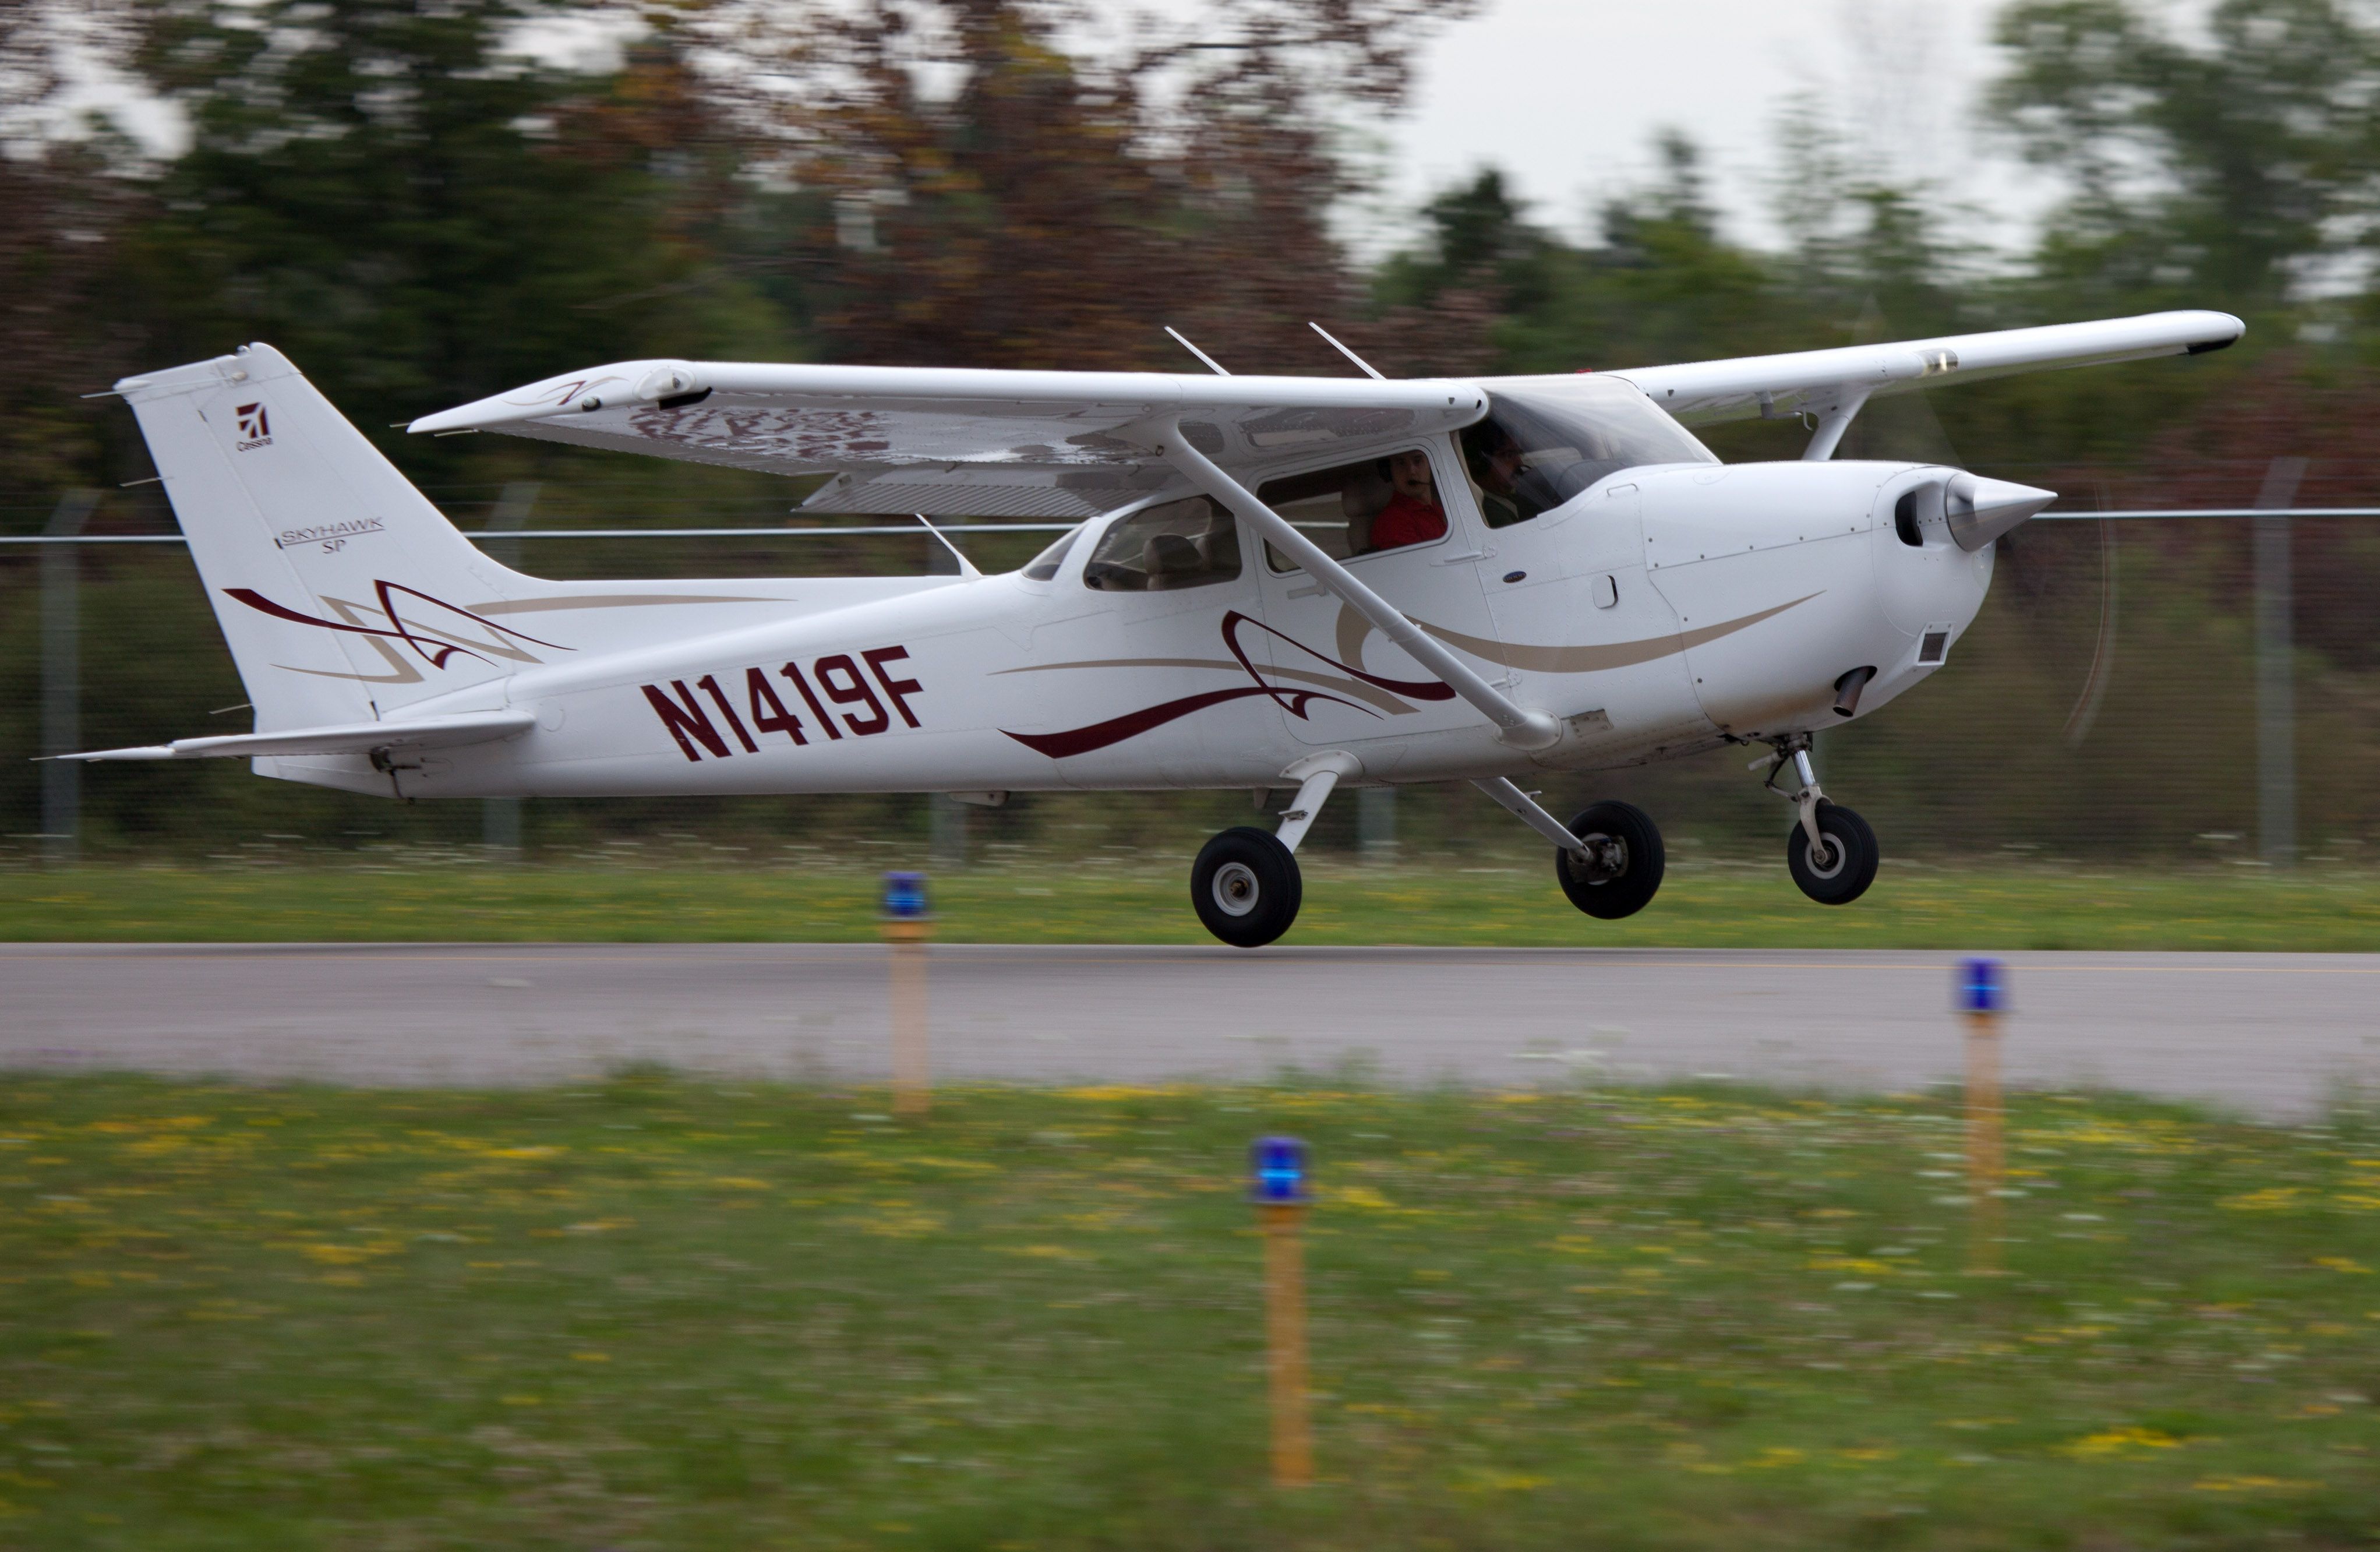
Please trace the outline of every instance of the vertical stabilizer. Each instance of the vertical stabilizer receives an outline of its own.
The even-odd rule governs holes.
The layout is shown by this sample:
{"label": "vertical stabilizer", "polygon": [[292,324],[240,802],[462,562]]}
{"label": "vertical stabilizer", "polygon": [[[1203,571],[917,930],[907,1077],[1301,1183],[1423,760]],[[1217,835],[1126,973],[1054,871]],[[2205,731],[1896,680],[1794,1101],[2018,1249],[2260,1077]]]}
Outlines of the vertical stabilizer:
{"label": "vertical stabilizer", "polygon": [[373,720],[395,708],[502,675],[549,655],[537,641],[471,612],[536,586],[480,553],[278,351],[260,343],[221,358],[124,380],[116,387],[134,410],[256,712],[258,733]]}

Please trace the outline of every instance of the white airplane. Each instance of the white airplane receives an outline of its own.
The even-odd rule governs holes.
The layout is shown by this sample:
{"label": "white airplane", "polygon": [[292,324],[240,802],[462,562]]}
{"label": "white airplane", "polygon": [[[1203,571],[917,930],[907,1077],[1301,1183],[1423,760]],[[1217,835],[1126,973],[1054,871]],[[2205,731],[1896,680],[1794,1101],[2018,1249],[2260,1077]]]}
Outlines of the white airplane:
{"label": "white airplane", "polygon": [[[2229,314],[2188,312],[1576,376],[1401,381],[1239,376],[978,370],[641,360],[577,371],[412,422],[414,433],[491,431],[830,479],[803,504],[818,512],[1080,517],[1080,525],[1009,574],[783,580],[552,582],[498,564],[455,527],[282,356],[268,346],[123,382],[255,709],[254,732],[67,757],[91,760],[244,757],[264,776],[399,798],[929,792],[995,806],[1016,791],[1231,789],[1293,793],[1273,831],[1233,827],[1209,840],[1192,867],[1192,904],[1216,938],[1250,948],[1281,937],[1300,909],[1297,846],[1337,786],[1468,780],[1552,843],[1560,888],[1588,915],[1625,917],[1655,896],[1665,864],[1656,824],[1633,806],[1601,801],[1563,824],[1514,780],[1678,758],[1722,745],[1766,745],[1768,783],[1798,809],[1787,837],[1791,877],[1814,901],[1848,903],[1871,883],[1879,855],[1870,826],[1822,794],[1807,755],[1813,733],[1875,711],[1940,669],[1985,600],[1998,540],[2056,497],[1948,467],[1830,458],[1869,397],[2018,371],[2217,350],[2244,332]],[[1751,415],[1814,422],[1802,461],[1720,465],[1686,426]]]}

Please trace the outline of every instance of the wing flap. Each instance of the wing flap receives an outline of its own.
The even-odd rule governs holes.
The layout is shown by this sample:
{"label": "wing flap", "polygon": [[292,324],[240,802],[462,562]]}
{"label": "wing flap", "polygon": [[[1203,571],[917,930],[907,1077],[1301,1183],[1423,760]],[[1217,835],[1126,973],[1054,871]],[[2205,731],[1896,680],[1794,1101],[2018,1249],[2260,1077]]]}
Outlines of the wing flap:
{"label": "wing flap", "polygon": [[535,713],[526,710],[504,710],[416,719],[412,721],[334,725],[273,733],[188,738],[163,745],[68,754],[51,758],[81,762],[350,754],[382,748],[427,748],[457,746],[498,740],[528,732],[536,722]]}

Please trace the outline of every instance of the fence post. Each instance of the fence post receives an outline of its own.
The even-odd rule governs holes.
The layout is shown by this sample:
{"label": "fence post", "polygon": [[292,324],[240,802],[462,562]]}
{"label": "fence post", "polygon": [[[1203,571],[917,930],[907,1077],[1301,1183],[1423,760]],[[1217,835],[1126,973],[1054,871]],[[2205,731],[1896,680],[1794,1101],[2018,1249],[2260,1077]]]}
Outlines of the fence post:
{"label": "fence post", "polygon": [[[522,798],[515,796],[482,799],[483,845],[516,855],[521,847],[523,830]],[[541,490],[540,481],[515,481],[506,483],[486,526],[486,532],[515,532],[524,527]],[[516,540],[492,540],[480,541],[483,551],[501,564],[517,570],[519,564],[519,546]]]}
{"label": "fence post", "polygon": [[[2292,867],[2297,852],[2291,518],[2273,515],[2254,518],[2259,855],[2272,867]],[[2255,504],[2261,509],[2277,511],[2291,507],[2309,461],[2304,457],[2280,456],[2272,459]]]}
{"label": "fence post", "polygon": [[[42,753],[53,756],[74,751],[79,746],[79,544],[59,542],[42,547]],[[79,857],[80,764],[53,759],[42,765],[42,849],[45,867],[71,867]],[[77,490],[63,495],[45,531],[50,538],[64,540],[79,536],[102,498],[99,491]]]}
{"label": "fence post", "polygon": [[[970,821],[966,805],[941,792],[927,794],[929,861],[937,869],[953,870],[963,868],[967,862]],[[961,573],[957,557],[940,540],[925,535],[927,546],[927,574],[953,576]]]}
{"label": "fence post", "polygon": [[946,870],[963,868],[967,859],[969,821],[965,805],[946,794],[929,794],[929,859],[936,867]]}
{"label": "fence post", "polygon": [[1394,861],[1398,845],[1397,822],[1397,791],[1392,787],[1365,787],[1357,791],[1357,819],[1359,854],[1366,862],[1387,863]]}

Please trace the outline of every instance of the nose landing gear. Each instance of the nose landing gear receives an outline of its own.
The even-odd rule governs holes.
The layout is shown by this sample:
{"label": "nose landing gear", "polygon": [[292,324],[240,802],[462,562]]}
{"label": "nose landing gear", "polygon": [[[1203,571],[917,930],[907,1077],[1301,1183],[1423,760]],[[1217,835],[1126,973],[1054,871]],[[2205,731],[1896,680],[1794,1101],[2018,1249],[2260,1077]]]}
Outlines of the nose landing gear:
{"label": "nose landing gear", "polygon": [[1799,819],[1787,837],[1788,870],[1797,887],[1814,902],[1835,905],[1847,904],[1861,897],[1874,881],[1880,855],[1874,831],[1860,815],[1824,797],[1810,759],[1807,735],[1777,740],[1777,751],[1765,786],[1777,792],[1777,778],[1790,764],[1800,781],[1798,792],[1778,794],[1796,805]]}

